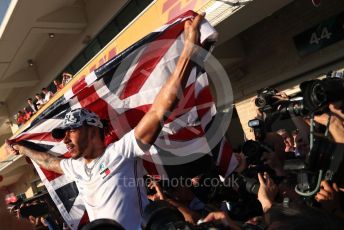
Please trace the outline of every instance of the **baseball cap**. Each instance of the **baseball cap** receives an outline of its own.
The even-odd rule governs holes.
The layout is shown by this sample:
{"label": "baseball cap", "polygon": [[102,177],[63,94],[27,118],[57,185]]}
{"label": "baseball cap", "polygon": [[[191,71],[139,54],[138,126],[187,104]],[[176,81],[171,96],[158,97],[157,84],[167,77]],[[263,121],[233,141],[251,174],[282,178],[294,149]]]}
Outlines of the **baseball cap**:
{"label": "baseball cap", "polygon": [[85,124],[96,127],[103,128],[103,125],[98,115],[93,112],[83,108],[79,108],[72,110],[66,114],[63,122],[62,126],[56,128],[52,130],[52,136],[57,139],[60,139],[64,137],[67,130],[78,128]]}

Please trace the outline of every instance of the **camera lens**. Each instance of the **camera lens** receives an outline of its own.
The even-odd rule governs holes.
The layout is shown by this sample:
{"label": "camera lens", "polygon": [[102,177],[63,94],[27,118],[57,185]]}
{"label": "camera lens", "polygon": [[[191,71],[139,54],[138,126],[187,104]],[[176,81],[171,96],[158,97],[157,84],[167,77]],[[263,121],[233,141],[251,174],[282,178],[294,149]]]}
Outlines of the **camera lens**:
{"label": "camera lens", "polygon": [[264,97],[258,97],[255,99],[255,103],[256,107],[261,108],[262,108],[266,105],[266,101]]}

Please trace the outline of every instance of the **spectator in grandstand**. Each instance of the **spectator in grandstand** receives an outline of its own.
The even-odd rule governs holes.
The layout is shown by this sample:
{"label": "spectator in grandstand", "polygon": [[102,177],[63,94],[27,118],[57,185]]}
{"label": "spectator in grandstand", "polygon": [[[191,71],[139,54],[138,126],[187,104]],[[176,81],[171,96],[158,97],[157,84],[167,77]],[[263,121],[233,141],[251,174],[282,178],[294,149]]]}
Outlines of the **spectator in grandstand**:
{"label": "spectator in grandstand", "polygon": [[34,103],[32,98],[28,98],[27,101],[27,102],[29,105],[34,115],[35,112],[36,113],[38,109],[35,103]]}
{"label": "spectator in grandstand", "polygon": [[45,103],[46,102],[42,99],[41,94],[37,93],[35,96],[36,100],[37,100],[35,104],[36,104],[37,108],[40,109]]}
{"label": "spectator in grandstand", "polygon": [[61,75],[63,76],[62,83],[63,86],[67,85],[72,79],[73,77],[73,75],[69,73],[65,72]]}
{"label": "spectator in grandstand", "polygon": [[43,99],[44,103],[47,103],[54,95],[53,93],[46,88],[42,88],[42,93],[44,94],[44,98]]}
{"label": "spectator in grandstand", "polygon": [[32,115],[32,111],[30,110],[26,107],[23,108],[25,121],[28,121],[31,117]]}
{"label": "spectator in grandstand", "polygon": [[143,117],[135,128],[116,142],[106,147],[104,143],[103,125],[96,114],[85,109],[75,109],[67,113],[62,126],[55,128],[52,132],[52,136],[63,140],[72,158],[68,159],[62,159],[45,152],[40,152],[26,147],[18,143],[10,145],[7,141],[7,148],[13,153],[19,153],[28,156],[45,169],[69,176],[76,182],[85,205],[90,221],[102,218],[114,219],[127,229],[140,229],[141,215],[144,207],[149,203],[142,184],[132,183],[137,177],[142,178],[143,170],[142,162],[139,157],[144,155],[146,151],[157,151],[152,145],[155,141],[162,128],[161,123],[166,119],[168,111],[172,111],[178,100],[177,95],[181,87],[184,87],[186,83],[185,79],[190,73],[192,63],[191,61],[197,48],[195,44],[199,42],[199,26],[203,16],[199,15],[192,19],[186,21],[184,33],[185,39],[183,50],[179,58],[175,69],[156,97],[150,109]]}
{"label": "spectator in grandstand", "polygon": [[17,116],[16,120],[19,127],[24,124],[26,120],[25,119],[25,113],[21,111],[18,111],[17,115],[15,116]]}
{"label": "spectator in grandstand", "polygon": [[64,86],[62,85],[64,84],[60,84],[58,80],[54,80],[53,83],[56,88],[56,92],[60,91]]}

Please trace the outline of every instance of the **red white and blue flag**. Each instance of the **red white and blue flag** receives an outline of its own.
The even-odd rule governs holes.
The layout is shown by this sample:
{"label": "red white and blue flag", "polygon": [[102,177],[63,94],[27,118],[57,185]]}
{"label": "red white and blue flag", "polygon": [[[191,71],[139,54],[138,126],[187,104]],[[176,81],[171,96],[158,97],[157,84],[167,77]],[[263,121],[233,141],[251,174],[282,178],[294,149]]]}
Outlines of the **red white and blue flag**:
{"label": "red white and blue flag", "polygon": [[[22,132],[15,137],[15,141],[25,141],[38,150],[45,151],[57,156],[68,158],[69,154],[67,149],[61,140],[54,139],[51,135],[52,129],[61,125],[65,114],[72,109],[84,107],[98,114],[102,120],[107,121],[106,132],[106,144],[116,141],[129,131],[135,127],[140,120],[149,109],[161,87],[166,81],[174,70],[179,56],[183,47],[183,32],[185,19],[196,16],[194,12],[189,11],[149,34],[82,79],[75,83],[67,92],[44,111]],[[190,161],[190,155],[212,155],[222,175],[227,177],[233,170],[237,163],[232,154],[231,146],[222,138],[217,141],[216,146],[210,147],[207,140],[207,130],[216,115],[216,110],[206,73],[201,67],[193,67],[182,98],[174,111],[169,115],[157,140],[155,146],[159,149],[159,153],[151,155],[143,163],[148,174],[157,175],[163,178],[169,178],[187,174],[193,170],[189,167],[197,167],[197,157]],[[77,229],[80,224],[87,219],[87,214],[75,183],[65,176],[42,169],[35,163],[33,164],[64,219],[71,229]],[[201,26],[201,41],[210,40],[216,37],[216,32],[205,19]],[[171,156],[178,158],[177,164],[170,162]]]}

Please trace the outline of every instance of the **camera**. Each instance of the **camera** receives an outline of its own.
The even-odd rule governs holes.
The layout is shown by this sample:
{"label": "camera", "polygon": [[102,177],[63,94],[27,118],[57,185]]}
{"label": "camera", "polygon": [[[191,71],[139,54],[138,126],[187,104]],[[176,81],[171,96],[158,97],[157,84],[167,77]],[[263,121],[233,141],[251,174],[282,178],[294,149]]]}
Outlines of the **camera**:
{"label": "camera", "polygon": [[[260,204],[256,196],[259,188],[259,184],[256,172],[254,176],[249,177],[243,174],[233,173],[230,177],[226,178],[222,182],[217,175],[209,173],[210,174],[205,174],[200,177],[198,186],[192,187],[192,191],[198,199],[205,203],[221,203],[225,201],[230,205],[229,212],[230,216],[238,220],[244,221],[251,217],[259,215],[262,213]],[[205,183],[212,181],[212,183]]]}
{"label": "camera", "polygon": [[257,91],[257,97],[255,100],[255,105],[259,108],[263,108],[267,106],[270,106],[275,103],[274,102],[278,101],[274,98],[275,94],[276,96],[277,90],[273,88],[268,87]]}
{"label": "camera", "polygon": [[344,80],[339,78],[326,78],[322,80],[312,80],[304,82],[300,84],[301,94],[302,92],[303,102],[304,106],[303,106],[307,113],[316,113],[321,114],[326,108],[330,102],[343,101],[344,97],[343,95],[344,85]]}
{"label": "camera", "polygon": [[248,121],[248,126],[253,129],[254,134],[255,138],[256,141],[252,140],[245,141],[242,146],[242,151],[243,153],[246,157],[246,161],[248,165],[262,165],[261,159],[263,152],[271,152],[272,148],[264,142],[266,135],[265,122],[259,119],[253,119]]}
{"label": "camera", "polygon": [[[322,80],[317,79],[303,82],[300,85],[301,92],[296,95],[288,100],[268,100],[266,104],[262,103],[258,106],[256,102],[256,106],[261,110],[259,111],[265,112],[268,120],[283,119],[289,118],[291,114],[291,116],[301,116],[306,117],[312,114],[318,115],[323,113],[327,111],[327,107],[329,103],[334,102],[340,101],[344,101],[344,94],[342,93],[344,90],[344,79],[338,78],[326,78]],[[269,92],[266,97],[270,96],[273,93]],[[257,99],[262,96],[258,93]]]}

